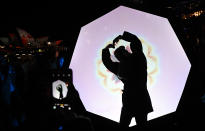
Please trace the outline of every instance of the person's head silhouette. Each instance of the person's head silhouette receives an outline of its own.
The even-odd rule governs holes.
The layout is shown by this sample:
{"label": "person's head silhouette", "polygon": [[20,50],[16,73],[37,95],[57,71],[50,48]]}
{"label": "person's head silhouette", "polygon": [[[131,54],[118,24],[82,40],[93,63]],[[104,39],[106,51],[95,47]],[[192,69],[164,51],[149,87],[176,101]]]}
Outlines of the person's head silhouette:
{"label": "person's head silhouette", "polygon": [[132,42],[130,44],[130,48],[133,53],[137,52],[141,52],[143,50],[142,45],[140,40],[136,37],[136,39]]}
{"label": "person's head silhouette", "polygon": [[121,62],[126,59],[129,54],[127,50],[126,50],[124,46],[121,46],[117,48],[114,52],[115,57]]}

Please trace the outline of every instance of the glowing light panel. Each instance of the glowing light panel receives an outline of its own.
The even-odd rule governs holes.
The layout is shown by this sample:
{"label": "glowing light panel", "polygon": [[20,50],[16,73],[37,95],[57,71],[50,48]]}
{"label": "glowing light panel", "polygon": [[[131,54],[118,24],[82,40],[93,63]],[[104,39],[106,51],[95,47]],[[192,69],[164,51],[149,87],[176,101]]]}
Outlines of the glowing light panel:
{"label": "glowing light panel", "polygon": [[[124,31],[127,31],[138,36],[142,43],[143,47],[143,51],[147,59],[148,67],[148,80],[147,82],[149,94],[150,94],[154,111],[148,114],[148,120],[156,118],[170,113],[176,111],[176,109],[183,91],[191,65],[179,41],[168,20],[165,18],[147,13],[122,6],[120,6],[107,14],[82,27],[78,38],[71,62],[70,67],[73,71],[73,82],[80,95],[83,103],[88,111],[110,119],[114,121],[119,122],[122,103],[121,89],[123,88],[123,84],[111,73],[103,66],[101,59],[101,51],[107,44],[111,43],[113,39],[119,35],[122,35]],[[124,45],[129,52],[129,42],[124,41],[120,41],[120,45]],[[112,56],[113,61],[117,59]],[[110,51],[112,55],[113,50]],[[134,123],[130,124],[134,126]]]}

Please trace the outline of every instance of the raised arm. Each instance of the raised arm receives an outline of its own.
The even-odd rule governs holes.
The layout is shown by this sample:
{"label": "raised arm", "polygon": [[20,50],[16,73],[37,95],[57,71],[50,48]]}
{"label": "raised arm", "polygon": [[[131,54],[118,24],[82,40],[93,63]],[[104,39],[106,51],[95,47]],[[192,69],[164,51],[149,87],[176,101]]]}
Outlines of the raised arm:
{"label": "raised arm", "polygon": [[114,46],[111,44],[109,45],[102,50],[102,61],[106,68],[110,71],[115,74],[117,74],[119,66],[119,63],[115,62],[112,61],[110,57],[111,56],[109,50],[109,48],[113,48]]}

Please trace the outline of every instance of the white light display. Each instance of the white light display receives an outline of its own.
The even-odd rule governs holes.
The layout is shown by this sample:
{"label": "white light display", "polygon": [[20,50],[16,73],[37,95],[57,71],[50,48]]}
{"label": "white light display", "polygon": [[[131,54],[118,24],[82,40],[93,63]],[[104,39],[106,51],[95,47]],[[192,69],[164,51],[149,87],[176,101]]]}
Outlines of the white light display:
{"label": "white light display", "polygon": [[[119,35],[122,35],[124,31],[127,31],[138,36],[142,43],[143,47],[143,51],[146,57],[148,65],[148,79],[147,84],[154,111],[148,114],[148,120],[156,118],[170,113],[176,111],[179,102],[188,76],[191,65],[177,37],[168,20],[169,19],[147,13],[122,6],[121,6],[88,24],[82,27],[78,38],[71,62],[70,67],[73,71],[73,82],[80,95],[81,100],[88,111],[107,118],[117,122],[119,122],[122,103],[121,89],[123,89],[123,83],[117,79],[114,75],[107,70],[102,63],[101,56],[101,51],[107,44],[112,43],[113,39]],[[119,45],[124,45],[128,51],[129,49],[129,43],[121,40]],[[113,50],[110,51],[112,55]],[[130,124],[134,126],[134,123]]]}

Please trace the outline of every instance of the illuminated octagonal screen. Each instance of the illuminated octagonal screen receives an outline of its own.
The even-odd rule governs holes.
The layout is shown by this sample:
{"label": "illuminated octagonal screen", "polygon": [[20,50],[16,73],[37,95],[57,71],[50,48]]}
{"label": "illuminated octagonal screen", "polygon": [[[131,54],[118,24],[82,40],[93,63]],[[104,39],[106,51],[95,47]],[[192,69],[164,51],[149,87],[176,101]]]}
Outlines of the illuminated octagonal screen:
{"label": "illuminated octagonal screen", "polygon": [[[141,40],[143,47],[143,51],[147,60],[147,67],[148,77],[147,86],[151,99],[154,111],[148,114],[148,120],[150,120],[176,111],[181,96],[188,76],[191,65],[177,37],[168,20],[169,19],[147,13],[122,6],[120,6],[107,14],[82,27],[78,38],[71,62],[70,67],[73,71],[73,82],[80,95],[81,100],[88,111],[101,116],[105,117],[114,121],[119,122],[122,104],[122,94],[121,89],[123,89],[123,83],[113,74],[106,69],[102,62],[101,54],[104,47],[112,42],[115,37],[122,35],[125,30],[137,36]],[[117,46],[124,45],[129,52],[129,42],[122,40],[120,40]],[[112,52],[117,48],[110,50],[112,60],[117,61]],[[135,124],[132,119],[131,125]]]}

